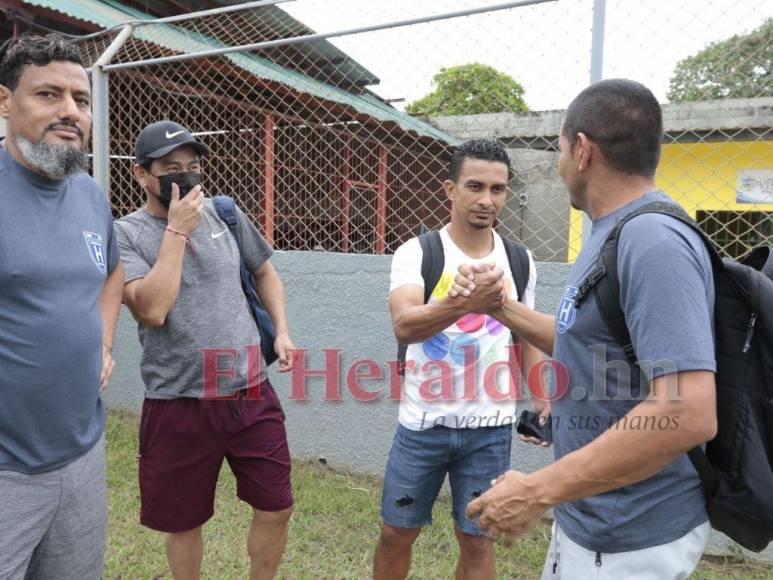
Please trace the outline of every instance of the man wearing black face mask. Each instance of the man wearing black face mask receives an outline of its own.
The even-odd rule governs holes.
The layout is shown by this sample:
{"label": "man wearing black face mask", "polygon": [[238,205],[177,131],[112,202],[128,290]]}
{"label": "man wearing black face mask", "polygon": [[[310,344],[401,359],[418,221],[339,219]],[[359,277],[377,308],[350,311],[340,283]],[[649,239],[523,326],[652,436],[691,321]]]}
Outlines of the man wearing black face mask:
{"label": "man wearing black face mask", "polygon": [[[146,389],[140,429],[140,460],[141,524],[167,534],[166,552],[174,578],[198,578],[203,551],[202,526],[212,516],[215,488],[222,460],[226,457],[237,479],[238,497],[253,507],[253,519],[248,538],[252,579],[272,578],[282,558],[293,501],[290,483],[290,459],[281,406],[266,376],[266,365],[261,355],[259,334],[240,284],[240,255],[234,238],[218,216],[211,199],[204,197],[201,184],[201,159],[209,150],[182,125],[164,120],[146,127],[136,139],[134,175],[147,194],[146,206],[116,222],[116,234],[126,272],[124,300],[139,323],[139,334],[143,349],[141,369]],[[254,276],[258,292],[278,332],[274,348],[279,358],[279,372],[291,370],[289,351],[293,346],[288,330],[282,282],[268,259],[272,251],[250,220],[237,210],[245,261]]]}

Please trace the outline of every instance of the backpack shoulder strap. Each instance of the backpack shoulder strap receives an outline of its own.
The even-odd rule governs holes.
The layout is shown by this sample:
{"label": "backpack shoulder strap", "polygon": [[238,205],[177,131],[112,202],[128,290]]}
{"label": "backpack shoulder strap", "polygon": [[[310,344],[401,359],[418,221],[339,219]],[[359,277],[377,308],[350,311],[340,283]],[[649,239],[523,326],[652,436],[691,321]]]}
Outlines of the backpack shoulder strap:
{"label": "backpack shoulder strap", "polygon": [[530,271],[530,263],[528,253],[524,245],[511,239],[502,238],[504,245],[507,258],[518,296],[518,301],[523,303],[525,299],[525,291],[529,281]]}
{"label": "backpack shoulder strap", "polygon": [[428,303],[430,297],[442,274],[445,260],[443,245],[439,231],[431,231],[420,235],[418,238],[422,251],[422,256],[421,273],[424,283],[424,304]]}
{"label": "backpack shoulder strap", "polygon": [[253,274],[247,267],[239,222],[238,221],[235,201],[230,196],[214,196],[213,202],[217,215],[227,226],[236,243],[240,258],[240,276],[241,286],[250,307],[250,311],[255,322],[260,336],[260,345],[261,353],[267,365],[271,365],[279,357],[274,350],[274,343],[276,339],[275,326],[262,301],[255,285],[255,280]]}
{"label": "backpack shoulder strap", "polygon": [[713,244],[697,224],[681,207],[669,202],[652,202],[641,207],[627,215],[613,228],[603,245],[596,265],[579,287],[575,300],[575,307],[579,309],[586,298],[595,290],[596,302],[602,317],[611,335],[623,348],[628,359],[636,365],[637,360],[620,302],[620,287],[617,262],[619,237],[622,229],[629,221],[645,213],[657,213],[671,216],[692,228],[703,239],[711,258],[715,271],[723,268],[722,260]]}
{"label": "backpack shoulder strap", "polygon": [[233,199],[228,196],[221,195],[213,197],[213,203],[218,216],[227,226],[232,235],[236,241],[242,260],[244,260],[244,251],[241,236],[239,230],[236,209],[236,205]]}
{"label": "backpack shoulder strap", "polygon": [[212,198],[218,217],[226,223],[229,227],[237,223],[235,200],[228,196],[220,195]]}
{"label": "backpack shoulder strap", "polygon": [[[421,234],[418,238],[422,251],[421,273],[424,284],[424,303],[427,303],[443,272],[445,256],[439,231],[430,231]],[[398,373],[403,376],[405,369],[405,364],[407,352],[407,345],[403,344],[398,344]]]}

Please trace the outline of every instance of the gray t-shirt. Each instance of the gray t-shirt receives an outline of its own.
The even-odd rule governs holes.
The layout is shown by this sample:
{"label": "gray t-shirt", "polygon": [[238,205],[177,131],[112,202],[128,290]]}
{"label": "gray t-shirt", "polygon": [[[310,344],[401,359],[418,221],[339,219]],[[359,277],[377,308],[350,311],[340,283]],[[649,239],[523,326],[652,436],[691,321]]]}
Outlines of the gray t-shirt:
{"label": "gray t-shirt", "polygon": [[118,252],[113,235],[112,216],[105,195],[86,173],[80,172],[61,180],[51,180],[29,170],[17,162],[4,150],[0,150],[0,319],[0,469],[35,474],[59,468],[85,454],[100,438],[104,423],[104,412],[99,393],[99,382],[102,363],[102,323],[99,300],[106,277],[118,265]]}
{"label": "gray t-shirt", "polygon": [[[622,305],[638,359],[642,361],[646,379],[642,380],[638,369],[632,369],[623,351],[608,332],[592,296],[577,310],[572,303],[578,287],[595,265],[601,246],[612,228],[626,215],[646,202],[673,201],[661,192],[653,192],[594,222],[591,233],[571,271],[568,286],[557,310],[554,358],[568,368],[569,376],[568,392],[552,404],[554,446],[556,459],[588,444],[649,395],[649,381],[669,373],[693,370],[716,371],[713,334],[714,287],[710,258],[700,235],[672,217],[648,213],[633,219],[623,229],[619,240],[618,263]],[[573,540],[587,549],[600,552],[621,552],[646,548],[674,541],[708,519],[701,482],[686,454],[655,475],[643,482],[556,507],[555,516],[562,529]],[[651,420],[635,427],[645,429],[675,429],[673,424],[652,425]],[[631,370],[630,392],[619,374],[620,368]],[[606,356],[598,348],[606,347]]]}
{"label": "gray t-shirt", "polygon": [[[259,333],[240,284],[240,259],[237,244],[224,222],[219,219],[211,199],[205,199],[203,220],[190,235],[185,251],[179,294],[162,327],[158,329],[139,324],[139,338],[143,348],[141,374],[146,387],[146,397],[155,399],[200,398],[205,395],[205,358],[207,358],[206,396],[211,396],[216,384],[218,397],[246,388],[266,379],[266,365],[259,351]],[[126,283],[146,276],[156,261],[167,224],[166,220],[154,217],[142,208],[116,222],[115,229],[125,271]],[[246,264],[253,273],[271,256],[272,251],[250,220],[237,208],[238,222],[242,236]],[[255,368],[259,357],[260,363],[259,376]]]}

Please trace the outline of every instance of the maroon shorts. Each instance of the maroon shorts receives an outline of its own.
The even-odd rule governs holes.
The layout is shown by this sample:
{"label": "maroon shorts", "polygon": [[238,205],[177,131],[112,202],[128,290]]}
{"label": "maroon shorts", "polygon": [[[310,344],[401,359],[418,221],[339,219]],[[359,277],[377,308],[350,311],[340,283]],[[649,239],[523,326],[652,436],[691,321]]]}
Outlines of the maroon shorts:
{"label": "maroon shorts", "polygon": [[139,438],[139,477],[141,497],[141,524],[161,532],[176,533],[202,526],[213,514],[216,485],[223,458],[227,460],[237,480],[237,496],[260,511],[279,511],[293,506],[290,476],[291,464],[281,404],[267,379],[260,387],[260,396],[247,398],[243,390],[237,400],[208,400],[181,398],[169,400],[144,399]]}

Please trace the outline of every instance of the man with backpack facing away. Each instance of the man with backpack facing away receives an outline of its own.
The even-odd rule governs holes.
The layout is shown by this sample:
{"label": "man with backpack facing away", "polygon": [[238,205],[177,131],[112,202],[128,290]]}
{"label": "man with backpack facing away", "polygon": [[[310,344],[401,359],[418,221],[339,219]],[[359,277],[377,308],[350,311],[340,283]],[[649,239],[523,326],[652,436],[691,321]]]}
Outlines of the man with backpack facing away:
{"label": "man with backpack facing away", "polygon": [[[568,385],[559,386],[551,405],[552,433],[557,462],[530,475],[512,471],[502,474],[490,491],[471,503],[467,511],[485,530],[513,538],[527,531],[552,506],[556,520],[542,578],[685,578],[696,568],[710,531],[702,482],[686,453],[714,437],[717,431],[713,321],[715,296],[711,256],[700,234],[684,223],[660,212],[638,215],[620,230],[616,256],[617,271],[593,276],[606,238],[620,220],[648,203],[676,204],[654,185],[663,131],[660,107],[652,93],[638,82],[608,79],[588,87],[569,105],[561,132],[559,171],[566,182],[572,206],[585,212],[594,224],[572,269],[565,294],[554,317],[533,313],[508,299],[497,317],[549,354],[568,370]],[[592,285],[604,275],[619,279],[619,300],[631,338],[626,349],[614,339],[601,310],[604,301],[584,298]],[[451,293],[463,301],[476,296],[478,275],[473,268],[463,271]]]}
{"label": "man with backpack facing away", "polygon": [[[374,559],[374,576],[377,580],[405,578],[410,568],[411,548],[423,526],[430,524],[433,505],[447,472],[452,490],[455,530],[461,551],[456,577],[463,580],[495,578],[492,542],[463,512],[468,502],[490,487],[491,480],[509,467],[516,394],[512,388],[520,369],[510,366],[510,332],[489,314],[499,308],[505,296],[524,302],[526,308],[534,308],[536,276],[533,260],[522,245],[502,238],[492,229],[507,197],[507,184],[511,174],[510,160],[504,148],[496,142],[477,140],[461,144],[453,153],[444,190],[451,203],[451,221],[444,229],[409,240],[398,249],[393,258],[389,299],[396,339],[401,345],[405,364],[404,395],[400,404],[399,423],[386,468],[382,500],[382,531]],[[446,297],[460,264],[480,264],[484,271],[481,291],[466,302]],[[542,356],[536,349],[525,343],[519,345],[525,376]]]}
{"label": "man with backpack facing away", "polygon": [[282,371],[289,371],[292,343],[288,331],[282,282],[270,262],[271,249],[247,217],[231,205],[242,248],[216,210],[216,201],[204,198],[201,184],[202,158],[209,152],[185,127],[166,120],[146,126],[136,139],[134,175],[147,194],[147,205],[116,222],[117,238],[126,272],[124,300],[139,323],[139,335],[143,350],[141,370],[146,389],[140,428],[139,469],[142,525],[167,533],[166,552],[174,579],[198,579],[203,552],[201,526],[212,516],[216,484],[223,458],[227,459],[237,481],[237,495],[254,508],[247,544],[251,562],[250,579],[273,578],[284,550],[293,502],[290,481],[290,461],[282,408],[266,376],[265,356],[261,354],[259,330],[240,282],[242,260],[253,277],[256,289],[276,327],[275,351]]}

